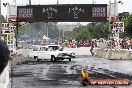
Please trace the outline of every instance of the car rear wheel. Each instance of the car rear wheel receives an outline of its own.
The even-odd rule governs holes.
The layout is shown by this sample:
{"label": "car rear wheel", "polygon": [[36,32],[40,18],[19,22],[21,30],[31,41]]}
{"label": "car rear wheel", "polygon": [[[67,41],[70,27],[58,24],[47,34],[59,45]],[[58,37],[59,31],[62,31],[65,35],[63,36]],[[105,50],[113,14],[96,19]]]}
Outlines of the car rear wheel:
{"label": "car rear wheel", "polygon": [[71,61],[71,58],[69,58],[69,61]]}
{"label": "car rear wheel", "polygon": [[34,58],[37,63],[39,60],[37,56],[34,57]]}

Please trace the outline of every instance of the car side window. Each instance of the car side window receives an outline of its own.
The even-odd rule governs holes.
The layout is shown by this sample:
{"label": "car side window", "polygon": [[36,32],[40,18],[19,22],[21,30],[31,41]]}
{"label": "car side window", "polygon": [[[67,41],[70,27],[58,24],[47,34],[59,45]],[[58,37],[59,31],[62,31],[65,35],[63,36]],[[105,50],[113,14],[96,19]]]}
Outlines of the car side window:
{"label": "car side window", "polygon": [[48,51],[48,49],[47,47],[45,51]]}
{"label": "car side window", "polygon": [[50,47],[46,50],[49,51],[53,51],[53,47]]}
{"label": "car side window", "polygon": [[48,46],[46,51],[54,51],[59,49],[59,46]]}
{"label": "car side window", "polygon": [[56,46],[55,45],[54,50],[58,50],[59,48],[60,47]]}
{"label": "car side window", "polygon": [[38,51],[38,47],[33,47],[33,51]]}
{"label": "car side window", "polygon": [[46,51],[46,48],[44,47],[40,47],[40,51]]}
{"label": "car side window", "polygon": [[43,51],[43,47],[40,47],[40,51]]}

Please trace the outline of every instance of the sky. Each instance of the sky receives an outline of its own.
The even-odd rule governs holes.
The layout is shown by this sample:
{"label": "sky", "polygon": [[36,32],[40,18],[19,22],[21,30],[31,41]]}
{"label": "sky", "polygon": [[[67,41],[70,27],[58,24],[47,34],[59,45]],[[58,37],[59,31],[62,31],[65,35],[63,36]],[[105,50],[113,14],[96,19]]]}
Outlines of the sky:
{"label": "sky", "polygon": [[[92,4],[94,2],[96,4],[109,4],[109,2],[110,0],[62,0],[58,0],[59,2],[59,4]],[[132,0],[116,0],[118,3],[118,1],[122,1],[124,3],[122,4],[119,3],[118,6],[118,11],[119,13],[124,12],[130,12],[131,14],[132,10]],[[57,4],[57,0],[35,0],[31,0],[31,3],[34,4],[38,4],[42,5],[49,4]],[[1,0],[1,11],[2,15],[6,16],[7,14],[7,8],[3,6],[3,3],[15,4],[11,2],[15,1],[13,0]],[[29,1],[27,0],[16,0],[16,4],[20,5],[24,4],[22,5],[28,4]],[[110,1],[113,2],[114,2],[114,0],[112,0]],[[81,22],[84,23],[85,25],[85,22]]]}

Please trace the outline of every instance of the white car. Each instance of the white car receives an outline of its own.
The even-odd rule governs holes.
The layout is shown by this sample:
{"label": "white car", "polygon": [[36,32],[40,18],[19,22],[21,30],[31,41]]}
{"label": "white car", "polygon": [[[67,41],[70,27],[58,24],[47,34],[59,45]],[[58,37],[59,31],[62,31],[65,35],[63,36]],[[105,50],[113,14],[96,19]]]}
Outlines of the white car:
{"label": "white car", "polygon": [[62,50],[64,49],[60,46],[58,45],[46,45],[44,46],[38,46],[34,47],[32,52],[31,53],[30,51],[28,56],[31,58],[33,58],[37,61],[41,60],[48,59],[52,61],[60,60],[69,59],[67,60],[71,61],[71,58],[75,58],[75,53],[71,51]]}

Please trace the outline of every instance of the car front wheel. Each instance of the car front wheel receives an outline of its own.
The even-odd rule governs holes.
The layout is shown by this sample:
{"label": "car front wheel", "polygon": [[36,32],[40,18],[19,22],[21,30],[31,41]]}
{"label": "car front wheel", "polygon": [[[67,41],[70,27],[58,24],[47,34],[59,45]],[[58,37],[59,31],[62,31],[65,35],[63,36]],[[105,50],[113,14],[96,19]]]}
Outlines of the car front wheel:
{"label": "car front wheel", "polygon": [[51,56],[51,62],[56,60],[55,56]]}
{"label": "car front wheel", "polygon": [[37,56],[34,57],[34,58],[37,63],[39,60]]}

